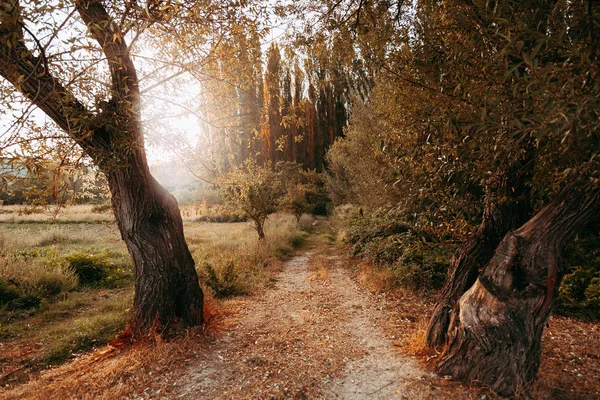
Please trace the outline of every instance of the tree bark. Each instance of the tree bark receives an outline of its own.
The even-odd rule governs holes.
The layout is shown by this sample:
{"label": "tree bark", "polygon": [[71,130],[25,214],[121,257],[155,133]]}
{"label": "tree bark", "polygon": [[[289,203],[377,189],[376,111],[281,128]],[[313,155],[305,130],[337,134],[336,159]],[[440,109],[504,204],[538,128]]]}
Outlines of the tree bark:
{"label": "tree bark", "polygon": [[143,334],[158,323],[163,326],[181,323],[190,327],[203,323],[203,295],[199,285],[193,259],[185,241],[181,216],[175,198],[163,189],[150,174],[145,154],[140,114],[140,104],[137,74],[122,33],[114,30],[112,22],[102,5],[96,1],[89,2],[77,1],[76,7],[91,33],[101,46],[107,57],[111,73],[113,95],[111,102],[102,119],[103,125],[95,131],[94,136],[100,131],[106,132],[110,140],[110,151],[107,157],[97,158],[97,162],[106,174],[112,197],[112,204],[120,231],[134,262],[135,289],[134,304],[130,325],[135,334]]}
{"label": "tree bark", "polygon": [[254,218],[255,226],[256,230],[260,241],[264,241],[266,237],[265,238],[264,228],[265,220],[260,218],[256,218],[255,220]]}
{"label": "tree bark", "polygon": [[[530,188],[529,184],[533,171],[534,147],[527,141],[523,147],[524,153],[523,160],[512,164],[505,173],[495,196],[488,196],[485,203],[482,221],[473,236],[462,244],[452,257],[447,275],[428,325],[426,336],[427,346],[431,348],[440,348],[446,344],[449,334],[455,327],[458,314],[457,301],[476,281],[480,272],[493,256],[494,251],[507,233],[521,226],[531,217],[532,209],[529,199],[530,195]],[[501,196],[501,200],[496,199]]]}
{"label": "tree bark", "polygon": [[460,380],[478,381],[489,386],[500,395],[510,396],[522,389],[526,391],[535,380],[540,361],[541,345],[541,336],[554,302],[563,273],[560,262],[560,254],[563,247],[598,209],[600,205],[600,190],[597,176],[592,178],[586,173],[585,179],[579,179],[565,187],[554,200],[520,228],[507,234],[473,286],[459,299],[456,328],[449,336],[449,345],[436,369],[436,373]]}
{"label": "tree bark", "polygon": [[135,334],[142,334],[158,323],[163,327],[179,323],[189,326],[200,325],[203,321],[203,295],[199,286],[193,259],[185,241],[181,216],[175,198],[160,186],[143,166],[135,165],[110,171],[106,175],[111,192],[113,207],[120,231],[134,262],[135,289],[134,304],[130,325]]}
{"label": "tree bark", "polygon": [[433,348],[440,348],[446,343],[449,331],[457,316],[457,301],[476,281],[480,271],[491,258],[496,248],[505,234],[518,227],[527,221],[529,207],[524,207],[519,201],[509,201],[501,204],[488,200],[485,206],[482,222],[472,237],[461,246],[452,257],[449,270],[442,288],[438,296],[438,301],[430,319],[426,335],[427,346]]}

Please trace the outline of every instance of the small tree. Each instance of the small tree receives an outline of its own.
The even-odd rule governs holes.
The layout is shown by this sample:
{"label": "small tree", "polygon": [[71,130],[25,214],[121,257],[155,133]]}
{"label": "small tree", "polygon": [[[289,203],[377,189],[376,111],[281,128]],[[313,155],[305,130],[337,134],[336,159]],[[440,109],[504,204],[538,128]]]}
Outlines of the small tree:
{"label": "small tree", "polygon": [[307,198],[307,192],[311,190],[310,186],[303,180],[305,172],[302,170],[301,166],[295,163],[287,162],[280,162],[276,167],[277,175],[282,187],[283,194],[279,201],[279,208],[285,211],[291,212],[296,217],[297,223],[302,214],[308,211],[310,205]]}
{"label": "small tree", "polygon": [[310,207],[310,205],[307,200],[307,191],[309,188],[304,184],[296,182],[292,182],[286,185],[284,196],[281,198],[280,205],[283,210],[291,212],[295,217],[297,222],[299,222],[300,218]]}
{"label": "small tree", "polygon": [[256,164],[254,160],[248,159],[238,168],[224,175],[219,179],[218,184],[227,203],[246,215],[250,219],[253,221],[260,240],[265,240],[264,224],[269,215],[277,210],[281,198],[284,192],[276,174],[267,166],[263,167]]}
{"label": "small tree", "polygon": [[324,182],[320,175],[313,171],[304,170],[301,165],[291,162],[279,162],[276,167],[277,175],[283,190],[283,194],[279,201],[279,209],[293,213],[298,223],[302,214],[314,212],[319,203],[323,203],[328,200],[325,191]]}

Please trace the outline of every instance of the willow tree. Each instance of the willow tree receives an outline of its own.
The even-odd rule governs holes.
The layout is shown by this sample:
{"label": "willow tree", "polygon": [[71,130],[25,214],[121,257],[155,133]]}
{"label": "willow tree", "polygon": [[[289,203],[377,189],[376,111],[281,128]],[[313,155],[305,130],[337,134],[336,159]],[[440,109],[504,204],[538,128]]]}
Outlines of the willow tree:
{"label": "willow tree", "polygon": [[[498,132],[496,141],[503,137],[510,137],[503,149],[522,155],[525,165],[517,166],[514,159],[506,167],[513,194],[527,196],[528,190],[522,190],[522,179],[539,192],[547,192],[541,199],[546,205],[520,226],[514,216],[527,211],[525,206],[513,201],[513,212],[503,215],[497,225],[508,231],[498,245],[481,257],[463,265],[475,279],[442,294],[440,305],[456,295],[446,332],[447,344],[437,368],[438,373],[458,378],[484,382],[501,394],[510,395],[521,389],[528,390],[535,380],[540,362],[542,333],[550,315],[564,271],[561,262],[561,252],[565,245],[600,208],[598,127],[596,122],[600,115],[598,99],[600,87],[593,77],[597,74],[598,28],[600,24],[600,9],[595,1],[564,2],[549,0],[527,4],[506,0],[492,7],[468,2],[455,2],[445,16],[449,20],[471,19],[478,29],[476,33],[492,44],[492,56],[503,63],[503,80],[498,79],[489,92],[491,98],[510,101],[500,120],[483,122],[484,129],[500,124],[509,128]],[[441,325],[434,314],[431,326]],[[497,239],[502,231],[497,231],[491,242]],[[495,104],[486,106],[491,111]]]}
{"label": "willow tree", "polygon": [[[381,187],[367,194],[382,193],[412,215],[422,215],[439,229],[450,227],[459,232],[461,224],[481,222],[457,252],[429,328],[429,344],[445,349],[435,371],[458,379],[480,381],[503,395],[511,395],[520,389],[528,390],[535,380],[540,361],[541,338],[562,279],[561,250],[599,208],[598,121],[600,117],[598,70],[600,6],[596,1],[511,1],[480,2],[465,0],[423,1],[413,2],[405,15],[399,2],[375,2],[387,11],[382,14],[372,13],[362,1],[328,2],[331,10],[339,9],[342,22],[356,27],[385,18],[397,18],[386,54],[375,57],[381,65],[368,107],[375,123],[350,125],[346,146],[356,145],[363,138],[372,154],[370,165]],[[346,171],[360,173],[360,163],[369,161],[361,150],[358,161],[340,145],[333,155]],[[350,181],[356,190],[362,187]]]}
{"label": "willow tree", "polygon": [[[178,322],[187,325],[197,325],[203,322],[203,295],[198,283],[193,260],[184,238],[182,222],[175,198],[163,189],[151,175],[147,164],[141,120],[139,79],[126,41],[125,22],[130,26],[144,26],[144,18],[150,19],[159,8],[152,1],[147,9],[137,9],[134,3],[127,3],[127,11],[119,18],[112,17],[104,3],[98,0],[77,0],[73,2],[74,9],[62,14],[52,6],[27,5],[32,8],[25,9],[18,0],[7,0],[0,3],[0,75],[32,103],[41,110],[81,148],[107,177],[118,227],[134,262],[135,288],[134,305],[131,318],[131,327],[136,335],[141,335],[156,325],[168,325]],[[61,15],[78,16],[87,28],[88,35],[97,43],[95,61],[107,63],[110,88],[107,99],[98,102],[95,108],[84,99],[87,89],[75,91],[71,83],[61,79],[61,74],[68,66],[56,62],[61,58],[47,53],[48,45],[42,46],[37,38],[29,39],[36,30],[34,20],[39,22],[54,10],[58,13],[50,18],[60,21]],[[73,43],[79,38],[65,39],[72,32],[59,30],[68,24],[59,25],[51,37]],[[119,9],[112,3],[112,11]],[[26,10],[28,18],[23,17]]]}

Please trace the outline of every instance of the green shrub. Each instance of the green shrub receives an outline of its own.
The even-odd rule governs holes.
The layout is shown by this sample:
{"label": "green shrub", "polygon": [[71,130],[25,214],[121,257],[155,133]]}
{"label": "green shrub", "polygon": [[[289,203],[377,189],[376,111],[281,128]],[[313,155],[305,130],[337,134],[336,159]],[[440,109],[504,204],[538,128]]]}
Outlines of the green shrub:
{"label": "green shrub", "polygon": [[262,269],[263,265],[258,264],[252,257],[244,257],[241,253],[230,255],[212,255],[204,253],[201,261],[197,263],[198,274],[201,282],[212,291],[215,297],[224,297],[241,295],[245,295],[251,293],[258,288],[265,277]]}
{"label": "green shrub", "polygon": [[586,296],[585,297],[586,290],[595,276],[595,272],[589,269],[576,268],[574,272],[565,276],[562,284],[560,290],[562,296],[571,301],[578,302],[585,300]]}
{"label": "green shrub", "polygon": [[8,304],[9,308],[32,308],[35,304],[39,305],[41,299],[55,296],[62,292],[66,292],[75,289],[79,282],[73,271],[65,261],[50,249],[39,248],[25,250],[0,259],[0,275],[18,291],[19,297],[11,300]]}
{"label": "green shrub", "polygon": [[101,284],[102,282],[108,275],[107,269],[110,268],[104,256],[100,254],[91,254],[83,252],[75,252],[66,257],[66,259],[70,264],[78,278],[81,286],[96,286]]}
{"label": "green shrub", "polygon": [[26,259],[33,259],[40,258],[45,257],[43,258],[53,259],[57,257],[57,253],[53,249],[45,247],[30,247],[22,250],[16,253],[17,256]]}
{"label": "green shrub", "polygon": [[205,283],[213,292],[216,297],[225,297],[235,295],[240,295],[247,294],[246,290],[239,280],[239,275],[236,270],[233,260],[227,261],[223,267],[218,270],[209,263],[205,263],[202,268],[205,272]]}
{"label": "green shrub", "polygon": [[130,281],[132,277],[131,269],[129,265],[125,265],[117,262],[116,257],[120,257],[120,253],[111,253],[106,249],[100,252],[94,248],[90,248],[85,250],[73,252],[65,257],[76,275],[78,275],[80,286],[95,287],[108,287],[110,288],[119,286]]}
{"label": "green shrub", "polygon": [[575,240],[566,247],[564,254],[563,267],[566,272],[560,287],[555,309],[557,313],[570,316],[595,320],[600,320],[600,234],[600,216],[592,218]]}
{"label": "green shrub", "polygon": [[592,310],[595,314],[594,319],[600,319],[600,277],[594,277],[590,282],[585,292],[586,303],[588,309]]}
{"label": "green shrub", "polygon": [[450,244],[441,242],[439,243],[425,242],[414,237],[410,237],[411,245],[407,247],[401,257],[393,264],[392,269],[398,278],[398,283],[406,287],[421,289],[441,288],[445,279],[449,266],[449,262],[456,247]]}
{"label": "green shrub", "polygon": [[415,223],[409,220],[404,213],[394,208],[388,209],[382,208],[371,211],[360,209],[351,212],[347,210],[336,214],[345,221],[345,229],[342,235],[344,242],[349,245],[352,255],[362,257],[367,261],[381,268],[386,268],[392,270],[395,284],[414,289],[433,289],[441,287],[448,269],[450,259],[455,248],[455,244],[434,236],[430,231],[416,227]]}
{"label": "green shrub", "polygon": [[589,269],[579,268],[575,268],[574,272],[566,275],[565,276],[559,290],[559,296],[556,303],[556,311],[560,314],[589,319],[600,320],[600,272]]}
{"label": "green shrub", "polygon": [[0,280],[0,305],[8,303],[20,297],[21,293],[18,288],[14,285],[10,283]]}

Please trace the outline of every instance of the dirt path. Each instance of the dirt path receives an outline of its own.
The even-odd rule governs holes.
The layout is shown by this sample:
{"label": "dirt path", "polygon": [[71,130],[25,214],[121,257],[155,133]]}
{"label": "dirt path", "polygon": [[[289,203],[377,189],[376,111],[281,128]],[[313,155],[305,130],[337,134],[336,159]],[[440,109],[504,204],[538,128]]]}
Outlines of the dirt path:
{"label": "dirt path", "polygon": [[209,345],[200,357],[176,382],[178,398],[215,398],[219,399],[248,398],[412,399],[427,398],[420,383],[429,376],[411,359],[400,355],[393,345],[393,337],[387,337],[376,323],[381,313],[364,292],[360,291],[335,256],[316,256],[314,252],[306,252],[288,261],[271,289],[244,309],[237,326]]}

